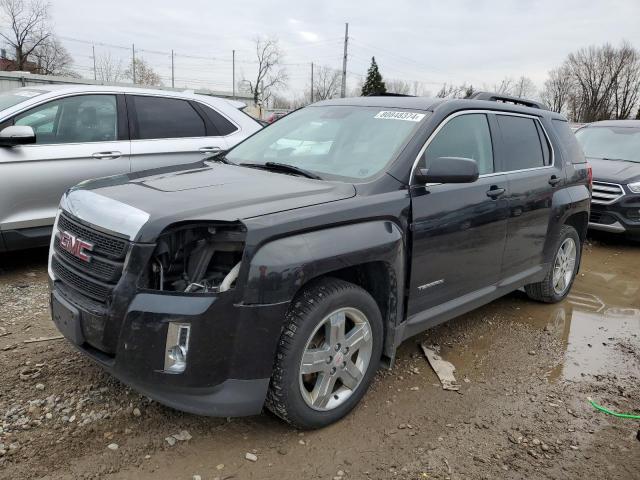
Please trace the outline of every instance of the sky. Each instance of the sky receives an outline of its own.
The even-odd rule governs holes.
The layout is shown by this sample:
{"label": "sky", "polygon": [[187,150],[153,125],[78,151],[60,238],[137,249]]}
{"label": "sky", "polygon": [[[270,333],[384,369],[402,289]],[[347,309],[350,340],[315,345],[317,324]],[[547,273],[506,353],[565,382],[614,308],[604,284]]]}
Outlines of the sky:
{"label": "sky", "polygon": [[345,22],[349,22],[348,73],[348,90],[354,90],[362,80],[374,54],[383,78],[418,82],[423,93],[436,93],[444,83],[471,84],[476,88],[491,87],[505,77],[528,76],[541,88],[549,70],[559,65],[569,53],[581,47],[608,42],[617,46],[625,39],[640,49],[640,0],[445,0],[400,0],[382,2],[370,0],[320,0],[219,1],[191,0],[182,2],[163,0],[51,0],[54,29],[73,57],[75,66],[82,75],[92,78],[92,44],[98,56],[108,54],[130,63],[131,44],[135,44],[137,52],[159,72],[165,85],[171,86],[171,49],[175,51],[175,87],[202,88],[230,91],[232,87],[232,50],[236,50],[236,80],[255,76],[255,51],[253,39],[257,36],[277,38],[285,55],[284,62],[289,78],[288,85],[281,93],[289,97],[300,95],[310,84],[310,62],[341,70]]}

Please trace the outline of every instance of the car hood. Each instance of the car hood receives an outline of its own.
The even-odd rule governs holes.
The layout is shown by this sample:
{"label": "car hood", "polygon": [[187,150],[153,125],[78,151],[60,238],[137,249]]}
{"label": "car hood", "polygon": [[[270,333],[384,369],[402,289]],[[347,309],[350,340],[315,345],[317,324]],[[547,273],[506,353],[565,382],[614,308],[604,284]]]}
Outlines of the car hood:
{"label": "car hood", "polygon": [[125,175],[120,175],[84,182],[73,188],[62,198],[61,207],[82,220],[107,230],[128,236],[132,240],[143,242],[153,241],[165,227],[175,222],[204,220],[223,221],[235,221],[350,198],[355,195],[355,187],[351,184],[308,179],[303,177],[220,163],[199,162],[188,166],[172,167]]}
{"label": "car hood", "polygon": [[609,160],[605,160],[598,158],[589,157],[588,162],[592,167],[594,180],[598,180],[603,181],[620,184],[625,184],[640,180],[640,163],[636,163],[627,161]]}

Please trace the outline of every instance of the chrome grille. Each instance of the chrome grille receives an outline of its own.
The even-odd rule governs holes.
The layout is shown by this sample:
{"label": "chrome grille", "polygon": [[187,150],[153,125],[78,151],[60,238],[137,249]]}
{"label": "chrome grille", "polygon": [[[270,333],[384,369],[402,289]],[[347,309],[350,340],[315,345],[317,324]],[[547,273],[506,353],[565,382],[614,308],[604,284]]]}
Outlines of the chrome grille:
{"label": "chrome grille", "polygon": [[105,302],[112,288],[108,285],[103,284],[93,281],[86,276],[81,274],[60,261],[54,256],[52,260],[52,269],[58,280],[62,281],[66,285],[93,299],[97,300],[101,302]]}
{"label": "chrome grille", "polygon": [[624,195],[624,189],[619,185],[605,182],[593,181],[592,203],[597,204],[608,205],[614,203]]}
{"label": "chrome grille", "polygon": [[54,249],[57,256],[62,258],[62,259],[76,268],[84,271],[94,277],[107,282],[117,280],[122,273],[122,265],[116,262],[107,260],[93,255],[89,263],[79,259],[67,251],[60,248],[58,238],[54,245]]}
{"label": "chrome grille", "polygon": [[74,235],[94,244],[94,251],[116,259],[124,257],[128,244],[126,240],[121,239],[105,234],[93,229],[89,228],[74,220],[65,214],[61,214],[58,223],[58,227],[60,231],[66,231]]}
{"label": "chrome grille", "polygon": [[[74,218],[67,214],[61,214],[58,221],[58,231],[54,232],[53,253],[51,260],[51,268],[56,280],[85,297],[104,304],[122,276],[125,257],[129,247],[128,241],[102,232],[82,224]],[[93,244],[93,250],[88,252],[90,257],[89,261],[82,260],[59,246],[61,232],[67,232],[83,240]]]}

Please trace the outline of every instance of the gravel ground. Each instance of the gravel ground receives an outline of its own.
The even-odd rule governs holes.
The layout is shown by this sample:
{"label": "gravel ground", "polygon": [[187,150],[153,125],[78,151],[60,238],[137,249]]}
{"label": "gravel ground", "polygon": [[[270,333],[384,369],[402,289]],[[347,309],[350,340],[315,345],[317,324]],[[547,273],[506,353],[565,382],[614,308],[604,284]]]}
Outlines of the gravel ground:
{"label": "gravel ground", "polygon": [[[603,478],[640,479],[640,441],[636,438],[640,422],[614,418],[595,411],[587,402],[587,396],[617,411],[640,413],[640,245],[598,235],[588,243],[581,272],[570,297],[559,305],[535,304],[518,292],[405,342],[393,369],[381,371],[361,405],[343,421],[320,431],[298,432],[268,414],[244,419],[202,418],[168,409],[125,387],[81,356],[63,340],[50,339],[58,334],[48,316],[45,250],[0,256],[0,479],[46,478],[167,479],[263,479],[267,478],[314,479]],[[455,366],[460,392],[444,391],[418,346],[423,342],[434,347]]]}

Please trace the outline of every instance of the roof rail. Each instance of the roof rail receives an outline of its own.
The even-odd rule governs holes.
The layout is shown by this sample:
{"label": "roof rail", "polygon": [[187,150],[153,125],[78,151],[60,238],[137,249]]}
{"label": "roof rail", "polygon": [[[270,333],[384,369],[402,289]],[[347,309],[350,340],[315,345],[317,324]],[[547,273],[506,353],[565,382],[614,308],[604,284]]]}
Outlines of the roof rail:
{"label": "roof rail", "polygon": [[405,94],[386,92],[384,93],[374,93],[366,95],[368,96],[376,96],[395,97],[415,97],[415,95]]}
{"label": "roof rail", "polygon": [[507,103],[546,110],[548,109],[543,103],[531,100],[513,96],[489,92],[477,92],[468,97],[470,99],[492,101],[496,102]]}

